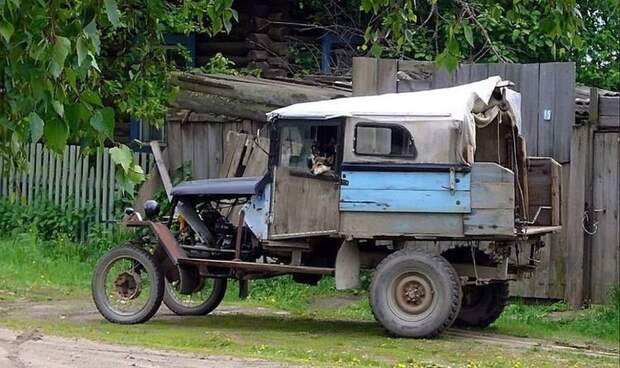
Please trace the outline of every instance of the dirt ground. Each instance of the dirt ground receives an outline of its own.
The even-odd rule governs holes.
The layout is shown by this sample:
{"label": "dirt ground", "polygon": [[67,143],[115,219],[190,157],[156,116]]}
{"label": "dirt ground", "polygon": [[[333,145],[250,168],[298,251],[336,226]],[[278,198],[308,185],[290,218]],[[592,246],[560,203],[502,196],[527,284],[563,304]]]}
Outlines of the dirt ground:
{"label": "dirt ground", "polygon": [[[152,368],[157,367],[182,368],[203,367],[231,368],[242,367],[293,367],[293,365],[253,359],[244,359],[221,356],[202,356],[130,346],[115,345],[74,338],[63,338],[45,335],[36,330],[18,332],[0,327],[0,367],[13,368],[69,368],[86,367],[97,361],[97,368],[134,367]],[[22,319],[41,320],[67,320],[87,323],[101,320],[101,317],[89,300],[63,300],[65,301],[0,303],[0,314],[9,318],[17,316]],[[587,346],[565,345],[543,340],[505,336],[477,331],[451,329],[446,334],[451,339],[470,344],[474,341],[508,349],[537,350],[556,352],[575,352],[594,357],[619,358],[618,352],[591,348]],[[221,315],[232,314],[269,316],[274,317],[287,315],[288,312],[259,307],[222,305],[214,312]],[[168,310],[162,307],[156,319],[172,319],[177,318]]]}

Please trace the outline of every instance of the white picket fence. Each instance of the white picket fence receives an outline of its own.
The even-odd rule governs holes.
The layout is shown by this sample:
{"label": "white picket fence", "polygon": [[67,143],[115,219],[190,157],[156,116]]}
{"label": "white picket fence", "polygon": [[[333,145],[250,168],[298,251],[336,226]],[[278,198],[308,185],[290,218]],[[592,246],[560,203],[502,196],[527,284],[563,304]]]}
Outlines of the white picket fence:
{"label": "white picket fence", "polygon": [[[77,208],[85,208],[91,205],[95,212],[95,221],[103,223],[114,220],[115,207],[116,201],[119,197],[116,175],[116,167],[110,156],[108,148],[100,148],[89,155],[82,155],[80,146],[74,145],[66,146],[63,154],[59,155],[45,148],[40,144],[30,144],[27,151],[29,164],[28,171],[21,172],[11,169],[8,174],[4,174],[3,161],[0,161],[0,196],[15,200],[26,201],[30,204],[42,197],[59,205],[71,204]],[[136,153],[134,157],[148,175],[152,167],[154,160],[151,153]]]}

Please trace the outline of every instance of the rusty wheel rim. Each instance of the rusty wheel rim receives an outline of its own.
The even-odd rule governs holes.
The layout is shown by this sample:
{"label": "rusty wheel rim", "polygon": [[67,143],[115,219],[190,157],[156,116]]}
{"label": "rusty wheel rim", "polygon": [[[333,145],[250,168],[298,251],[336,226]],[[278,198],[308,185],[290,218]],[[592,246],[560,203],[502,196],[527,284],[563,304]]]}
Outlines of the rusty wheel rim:
{"label": "rusty wheel rim", "polygon": [[122,315],[132,315],[144,309],[149,300],[152,290],[149,279],[149,274],[141,263],[137,260],[130,257],[118,257],[110,262],[105,271],[105,294],[108,306],[116,313]]}
{"label": "rusty wheel rim", "polygon": [[390,287],[390,295],[388,304],[391,310],[400,318],[407,321],[416,321],[424,319],[431,313],[436,304],[435,290],[431,281],[423,274],[416,272],[406,272],[395,278]]}

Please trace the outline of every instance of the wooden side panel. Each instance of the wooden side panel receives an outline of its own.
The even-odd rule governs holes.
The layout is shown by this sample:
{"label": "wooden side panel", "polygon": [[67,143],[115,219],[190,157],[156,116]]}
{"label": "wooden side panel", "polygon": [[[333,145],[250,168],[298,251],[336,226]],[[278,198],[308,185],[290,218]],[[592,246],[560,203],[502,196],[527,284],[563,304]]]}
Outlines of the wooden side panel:
{"label": "wooden side panel", "polygon": [[362,212],[342,212],[340,216],[340,232],[354,237],[367,238],[371,238],[375,236],[432,236],[430,235],[461,237],[463,236],[463,222],[461,214],[446,214],[394,213],[386,212],[382,213]]}
{"label": "wooden side panel", "polygon": [[595,211],[596,231],[592,236],[592,248],[591,258],[592,262],[591,291],[591,298],[593,303],[605,303],[609,301],[609,293],[612,287],[617,286],[620,282],[619,270],[620,254],[620,222],[619,218],[620,208],[620,154],[620,133],[594,133],[593,188],[593,206]]}
{"label": "wooden side panel", "polygon": [[311,177],[291,175],[288,168],[278,167],[275,171],[273,205],[273,221],[270,232],[270,238],[290,238],[303,236],[320,235],[337,232],[339,224],[339,213],[338,208],[339,186],[333,181],[323,180]]}
{"label": "wooden side panel", "polygon": [[515,201],[514,184],[514,176],[512,172],[494,163],[475,163],[471,173],[472,181],[471,188],[472,192],[471,213],[463,216],[463,230],[465,235],[506,235],[510,236],[514,234],[514,205]]}

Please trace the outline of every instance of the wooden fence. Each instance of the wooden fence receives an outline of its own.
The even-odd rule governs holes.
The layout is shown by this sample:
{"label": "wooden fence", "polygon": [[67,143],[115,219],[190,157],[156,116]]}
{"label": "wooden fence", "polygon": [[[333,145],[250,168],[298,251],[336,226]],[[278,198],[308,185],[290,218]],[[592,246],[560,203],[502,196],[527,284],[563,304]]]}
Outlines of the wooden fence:
{"label": "wooden fence", "polygon": [[[57,154],[48,150],[41,144],[32,144],[27,147],[27,154],[29,165],[27,171],[21,172],[11,169],[8,174],[3,174],[0,181],[0,195],[6,198],[33,203],[42,198],[46,199],[58,205],[70,204],[78,208],[85,208],[91,206],[95,212],[95,221],[104,223],[114,220],[119,197],[116,176],[116,167],[110,156],[108,148],[100,148],[90,155],[83,155],[80,147],[76,145],[68,145],[62,154]],[[135,158],[147,174],[151,168],[153,161],[151,153],[135,153]],[[0,160],[0,173],[4,164]]]}

